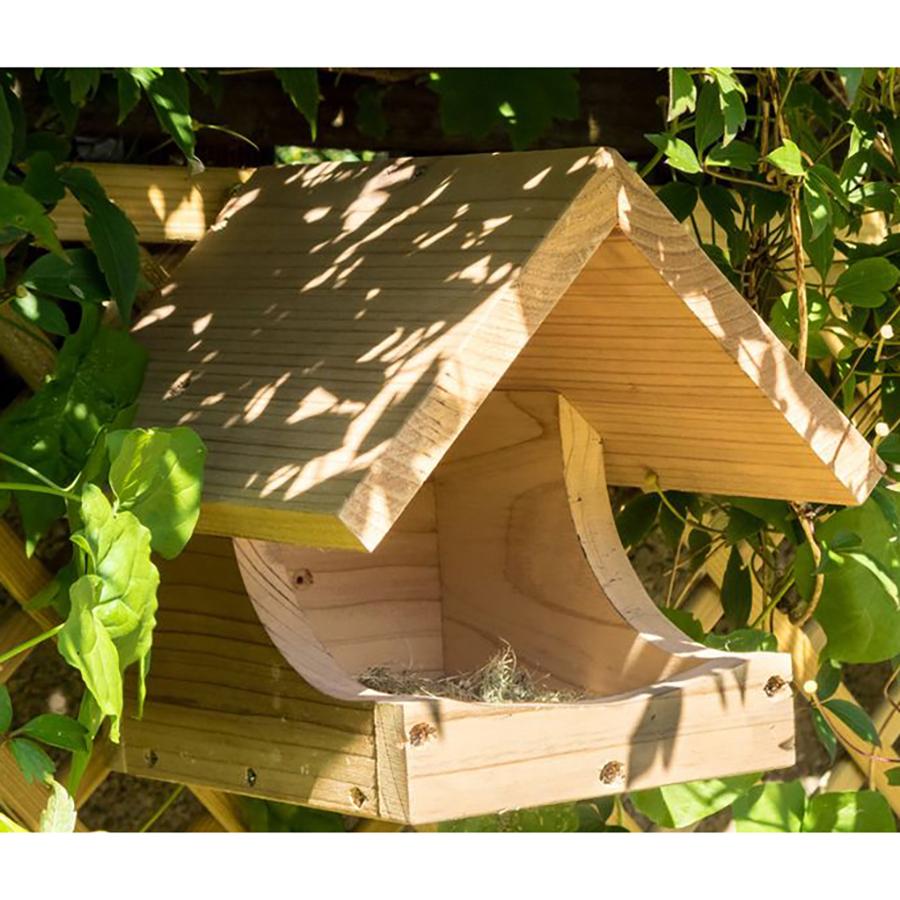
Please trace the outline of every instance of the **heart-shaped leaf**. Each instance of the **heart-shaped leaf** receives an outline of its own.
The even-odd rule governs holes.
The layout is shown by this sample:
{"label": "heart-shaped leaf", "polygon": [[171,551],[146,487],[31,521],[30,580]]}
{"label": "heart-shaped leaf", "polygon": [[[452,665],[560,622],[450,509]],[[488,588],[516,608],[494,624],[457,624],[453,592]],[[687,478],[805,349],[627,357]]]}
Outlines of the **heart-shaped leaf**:
{"label": "heart-shaped leaf", "polygon": [[151,533],[152,548],[166,558],[172,559],[179,554],[191,536],[199,515],[203,481],[203,471],[206,449],[198,435],[190,428],[181,427],[173,429],[139,429],[113,432],[108,435],[107,443],[110,460],[109,481],[118,501],[119,509],[132,512]]}

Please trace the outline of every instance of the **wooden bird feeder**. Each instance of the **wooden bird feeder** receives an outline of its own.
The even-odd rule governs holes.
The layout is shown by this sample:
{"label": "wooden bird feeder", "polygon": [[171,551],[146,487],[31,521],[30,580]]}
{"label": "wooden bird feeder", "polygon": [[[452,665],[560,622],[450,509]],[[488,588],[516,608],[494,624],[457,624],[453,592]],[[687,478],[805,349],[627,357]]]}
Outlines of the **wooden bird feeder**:
{"label": "wooden bird feeder", "polygon": [[[637,176],[612,151],[592,149],[261,169],[245,183],[136,328],[152,359],[140,411],[147,424],[191,424],[210,448],[200,536],[180,560],[162,565],[161,609],[146,716],[125,723],[126,770],[402,822],[420,823],[793,764],[791,659],[786,654],[717,652],[692,643],[658,611],[629,564],[615,530],[606,484],[639,485],[653,472],[664,489],[845,504],[862,502],[880,476],[875,454]],[[357,679],[374,666],[435,674],[477,669],[505,641],[532,672],[580,697],[556,703],[493,704],[377,693]]]}

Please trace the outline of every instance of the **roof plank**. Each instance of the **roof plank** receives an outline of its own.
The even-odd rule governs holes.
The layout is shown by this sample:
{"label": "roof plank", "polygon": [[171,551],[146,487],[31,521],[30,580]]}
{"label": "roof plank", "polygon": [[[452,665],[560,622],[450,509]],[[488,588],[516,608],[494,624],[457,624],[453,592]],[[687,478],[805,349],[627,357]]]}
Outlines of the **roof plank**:
{"label": "roof plank", "polygon": [[654,470],[665,488],[843,503],[860,502],[879,478],[874,453],[644,184],[615,153],[596,148],[258,170],[226,205],[213,229],[194,248],[135,331],[152,352],[140,415],[157,425],[191,424],[211,449],[200,528],[206,532],[325,546],[374,548],[384,536],[493,388],[560,391],[605,435],[610,482],[636,484]]}

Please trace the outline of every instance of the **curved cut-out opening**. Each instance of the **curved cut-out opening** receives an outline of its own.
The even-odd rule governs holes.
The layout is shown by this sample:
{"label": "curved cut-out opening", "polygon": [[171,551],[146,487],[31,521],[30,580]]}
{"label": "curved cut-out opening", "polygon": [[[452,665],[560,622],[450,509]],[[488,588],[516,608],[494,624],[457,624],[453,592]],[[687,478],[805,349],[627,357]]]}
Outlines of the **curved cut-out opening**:
{"label": "curved cut-out opening", "polygon": [[358,677],[373,667],[438,675],[475,671],[507,642],[523,665],[545,686],[598,698],[620,695],[669,679],[718,655],[687,640],[657,609],[632,568],[618,538],[608,498],[600,437],[570,403],[556,394],[537,392],[496,392],[491,395],[383,542],[371,553],[303,548],[284,544],[236,539],[237,556],[248,592],[274,643],[303,677],[323,692],[346,699],[371,699],[376,695],[361,684]]}

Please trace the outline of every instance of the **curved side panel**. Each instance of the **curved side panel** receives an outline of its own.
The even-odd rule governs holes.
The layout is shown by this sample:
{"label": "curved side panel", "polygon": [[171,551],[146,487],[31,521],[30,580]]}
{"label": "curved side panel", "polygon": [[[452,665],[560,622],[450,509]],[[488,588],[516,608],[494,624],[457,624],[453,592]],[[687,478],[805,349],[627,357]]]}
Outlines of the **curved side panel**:
{"label": "curved side panel", "polygon": [[301,607],[295,600],[290,573],[280,557],[280,550],[287,545],[237,538],[233,540],[235,554],[246,589],[255,609],[272,641],[290,665],[317,689],[336,698],[351,700],[363,699],[364,687],[346,673],[315,635]]}
{"label": "curved side panel", "polygon": [[647,593],[629,561],[618,534],[607,491],[601,438],[586,420],[565,397],[559,396],[559,415],[564,474],[570,510],[580,544],[586,559],[606,597],[643,640],[674,656],[714,658],[719,655],[690,640],[663,615]]}

